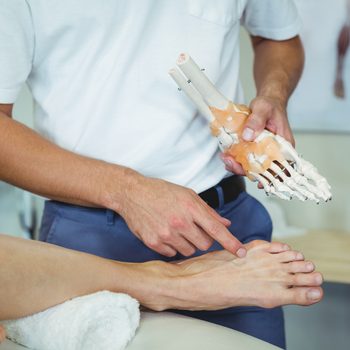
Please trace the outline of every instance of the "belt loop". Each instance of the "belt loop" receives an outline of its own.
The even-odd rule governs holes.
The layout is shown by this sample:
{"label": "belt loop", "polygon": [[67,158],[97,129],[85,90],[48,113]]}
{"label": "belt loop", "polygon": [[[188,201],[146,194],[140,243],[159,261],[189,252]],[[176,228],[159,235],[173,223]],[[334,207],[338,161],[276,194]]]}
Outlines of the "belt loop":
{"label": "belt loop", "polygon": [[223,188],[219,185],[215,186],[215,188],[217,192],[219,201],[219,208],[222,208],[223,207],[225,203],[224,196]]}
{"label": "belt loop", "polygon": [[113,226],[114,224],[115,219],[115,215],[114,211],[113,211],[109,209],[107,209],[106,212],[107,225],[109,226]]}

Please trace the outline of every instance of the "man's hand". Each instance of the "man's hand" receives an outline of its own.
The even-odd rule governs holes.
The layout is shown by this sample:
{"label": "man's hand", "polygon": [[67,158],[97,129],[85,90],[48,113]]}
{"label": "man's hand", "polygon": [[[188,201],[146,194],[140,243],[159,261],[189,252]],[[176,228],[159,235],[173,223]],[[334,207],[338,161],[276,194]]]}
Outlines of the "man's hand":
{"label": "man's hand", "polygon": [[252,141],[265,129],[270,131],[283,137],[294,145],[296,144],[287,118],[286,107],[284,103],[280,99],[271,97],[262,96],[258,96],[251,102],[250,107],[252,111],[246,122],[243,132],[243,139],[246,141]]}
{"label": "man's hand", "polygon": [[[301,75],[303,67],[304,57],[302,44],[299,37],[297,36],[288,40],[276,41],[260,37],[251,36],[254,53],[254,75],[257,91],[257,96],[251,103],[252,114],[248,117],[243,134],[243,138],[248,141],[254,140],[265,128],[270,131],[283,137],[294,145],[295,145],[294,139],[287,118],[286,108],[289,97],[293,91]],[[231,157],[221,157],[226,165],[226,169],[240,175],[245,175],[241,166]]]}
{"label": "man's hand", "polygon": [[226,250],[241,257],[246,253],[244,246],[226,229],[230,225],[230,221],[222,217],[210,207],[192,190],[158,179],[148,178],[138,174],[126,189],[124,197],[118,211],[126,221],[131,231],[151,249],[165,256],[174,256],[178,252],[185,256],[190,256],[198,249],[205,251],[211,246],[214,240],[219,242]]}
{"label": "man's hand", "polygon": [[[285,104],[280,99],[271,97],[262,96],[258,96],[251,102],[250,107],[252,111],[245,124],[242,136],[245,141],[252,141],[265,129],[270,131],[283,137],[294,145],[295,143],[287,117]],[[240,164],[235,161],[233,157],[222,155],[222,160],[224,161],[227,170],[239,175],[246,175]]]}

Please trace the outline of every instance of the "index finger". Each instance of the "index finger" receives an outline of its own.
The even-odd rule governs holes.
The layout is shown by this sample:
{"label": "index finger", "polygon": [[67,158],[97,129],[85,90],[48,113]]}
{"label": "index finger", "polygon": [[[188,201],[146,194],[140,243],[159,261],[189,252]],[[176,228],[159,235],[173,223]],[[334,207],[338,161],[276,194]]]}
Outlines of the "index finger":
{"label": "index finger", "polygon": [[236,238],[232,234],[219,220],[213,217],[213,215],[206,210],[200,207],[200,210],[195,214],[193,218],[196,224],[200,227],[211,237],[215,240],[222,245],[222,247],[238,257],[243,258],[246,254],[246,250],[242,243]]}

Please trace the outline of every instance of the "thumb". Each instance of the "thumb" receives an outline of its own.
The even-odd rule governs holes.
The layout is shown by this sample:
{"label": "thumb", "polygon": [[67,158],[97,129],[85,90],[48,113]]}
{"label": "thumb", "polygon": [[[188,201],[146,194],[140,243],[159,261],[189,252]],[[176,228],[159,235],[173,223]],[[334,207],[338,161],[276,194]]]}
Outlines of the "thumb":
{"label": "thumb", "polygon": [[252,141],[265,129],[266,123],[267,118],[266,118],[265,114],[261,114],[257,115],[256,113],[252,113],[248,118],[244,126],[244,128],[242,134],[242,138],[246,141]]}

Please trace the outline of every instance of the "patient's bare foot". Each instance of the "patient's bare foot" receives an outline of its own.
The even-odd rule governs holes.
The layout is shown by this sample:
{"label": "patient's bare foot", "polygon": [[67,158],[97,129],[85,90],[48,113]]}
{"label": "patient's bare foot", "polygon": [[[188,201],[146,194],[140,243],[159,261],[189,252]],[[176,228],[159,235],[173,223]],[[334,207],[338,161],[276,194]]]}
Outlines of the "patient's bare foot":
{"label": "patient's bare foot", "polygon": [[287,304],[310,305],[321,300],[323,293],[320,287],[322,283],[322,275],[314,271],[315,267],[312,262],[305,261],[301,253],[292,250],[284,244],[275,242],[271,243],[263,241],[255,241],[247,244],[247,256],[243,258],[237,258],[226,251],[217,251],[192,259],[185,260],[177,264],[183,277],[181,292],[176,295],[178,301],[175,307],[183,309],[199,310],[204,309],[209,310],[220,309],[235,306],[259,306],[269,308]]}
{"label": "patient's bare foot", "polygon": [[1,324],[0,327],[0,343],[4,341],[6,337],[6,332],[3,326]]}

